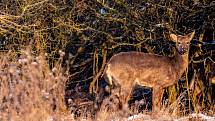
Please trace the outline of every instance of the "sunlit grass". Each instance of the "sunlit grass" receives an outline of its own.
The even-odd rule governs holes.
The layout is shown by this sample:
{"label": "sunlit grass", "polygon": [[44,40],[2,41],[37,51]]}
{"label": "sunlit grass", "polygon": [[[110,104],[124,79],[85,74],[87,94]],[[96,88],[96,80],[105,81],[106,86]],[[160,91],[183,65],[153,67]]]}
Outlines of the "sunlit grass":
{"label": "sunlit grass", "polygon": [[0,63],[0,96],[0,120],[7,121],[5,120],[24,121],[30,121],[47,120],[51,118],[55,119],[59,119],[64,117],[68,113],[65,107],[64,96],[64,92],[66,79],[66,73],[62,73],[61,62],[61,57],[54,68],[50,70],[46,59],[44,55],[38,56],[37,57],[33,56],[29,50],[25,50],[21,52],[21,56],[14,61],[11,61],[8,56],[11,53],[6,53],[5,56],[1,56]]}

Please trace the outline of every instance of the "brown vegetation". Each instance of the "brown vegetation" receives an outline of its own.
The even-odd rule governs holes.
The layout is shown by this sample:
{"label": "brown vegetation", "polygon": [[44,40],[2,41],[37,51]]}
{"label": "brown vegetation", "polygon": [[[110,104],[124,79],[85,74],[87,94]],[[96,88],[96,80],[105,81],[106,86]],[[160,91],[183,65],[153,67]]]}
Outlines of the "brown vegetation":
{"label": "brown vegetation", "polygon": [[[5,113],[0,113],[6,120],[13,114],[21,120],[21,113],[29,114],[26,120],[33,116],[36,120],[35,116],[38,112],[38,119],[42,119],[42,113],[53,115],[55,111],[49,110],[58,99],[52,95],[59,95],[59,98],[65,98],[67,109],[72,111],[75,116],[94,114],[103,100],[109,96],[107,83],[104,82],[103,75],[104,68],[108,60],[115,54],[124,51],[138,51],[151,53],[168,56],[173,56],[175,51],[173,43],[167,40],[169,33],[174,33],[183,34],[195,30],[196,34],[194,39],[191,44],[190,51],[188,73],[183,76],[179,83],[165,90],[164,97],[164,101],[167,107],[175,101],[184,102],[178,105],[180,114],[185,115],[194,111],[199,112],[210,113],[213,108],[213,102],[215,95],[213,91],[215,86],[210,81],[214,74],[214,46],[214,29],[214,11],[215,6],[214,1],[206,0],[190,0],[186,1],[176,0],[177,1],[169,0],[165,1],[159,0],[148,0],[144,1],[140,0],[15,0],[0,0],[0,38],[1,72],[5,75],[0,77],[1,81],[0,105],[1,109]],[[147,107],[150,112],[151,106],[151,89],[147,90],[142,88],[136,88],[128,105],[136,105],[136,102],[144,102],[144,105],[140,104],[137,112],[141,112]],[[61,70],[58,74],[62,75],[63,81],[60,81],[59,87],[56,93],[51,93],[52,87],[56,81],[40,81],[49,78],[51,79],[58,75],[49,75],[52,69],[56,67]],[[196,72],[197,77],[195,83],[199,88],[198,94],[194,94],[189,88],[194,72]],[[18,63],[18,60],[24,56],[27,51],[32,59],[27,65]],[[15,83],[14,90],[18,90],[12,100],[9,94],[9,89],[14,89],[9,86],[8,79]],[[45,68],[43,63],[39,69],[30,63],[34,62],[39,63],[36,58],[45,58],[40,60],[44,60]],[[20,99],[17,98],[24,95],[28,95],[23,99],[31,108],[22,108],[24,104],[20,104]],[[21,74],[13,73],[14,69],[22,72],[27,85],[22,85],[19,78],[23,78]],[[59,50],[66,52],[61,65],[56,63],[61,56]],[[51,95],[49,99],[44,100],[41,91],[43,89]],[[68,76],[64,77],[68,67]],[[56,110],[62,106],[57,105]],[[51,85],[46,87],[40,85]],[[184,95],[182,99],[179,95]],[[196,108],[197,104],[201,108]],[[92,110],[87,110],[90,106]],[[24,49],[28,46],[29,50]],[[29,81],[32,77],[33,81]],[[54,98],[56,101],[50,100]],[[32,103],[32,98],[35,99]],[[62,64],[63,69],[60,68]],[[166,101],[167,96],[169,100]],[[9,108],[11,109],[5,112]],[[33,93],[28,92],[29,90]]]}
{"label": "brown vegetation", "polygon": [[30,121],[47,120],[64,118],[68,113],[65,107],[64,95],[65,83],[67,78],[65,76],[62,71],[60,60],[56,65],[51,71],[46,60],[43,56],[34,57],[29,50],[21,51],[21,56],[15,61],[10,61],[9,56],[10,52],[5,55],[9,57],[2,56],[0,59],[0,92],[0,120],[3,121],[9,120],[22,121]]}

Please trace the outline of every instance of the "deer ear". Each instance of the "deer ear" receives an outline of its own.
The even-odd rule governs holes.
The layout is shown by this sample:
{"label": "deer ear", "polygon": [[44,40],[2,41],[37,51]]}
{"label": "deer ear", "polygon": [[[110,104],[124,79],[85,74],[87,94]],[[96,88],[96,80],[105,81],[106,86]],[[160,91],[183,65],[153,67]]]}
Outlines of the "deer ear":
{"label": "deer ear", "polygon": [[173,34],[170,34],[170,37],[172,41],[177,42],[177,35]]}
{"label": "deer ear", "polygon": [[188,36],[190,39],[189,38],[190,42],[193,38],[195,34],[195,31],[194,31],[190,33],[189,32]]}

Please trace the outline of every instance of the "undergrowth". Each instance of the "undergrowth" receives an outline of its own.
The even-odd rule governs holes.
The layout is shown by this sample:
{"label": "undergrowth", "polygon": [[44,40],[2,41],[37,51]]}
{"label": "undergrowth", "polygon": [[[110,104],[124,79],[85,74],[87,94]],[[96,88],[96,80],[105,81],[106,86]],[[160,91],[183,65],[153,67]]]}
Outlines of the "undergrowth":
{"label": "undergrowth", "polygon": [[[210,0],[143,0],[42,0],[0,0],[0,88],[0,120],[8,120],[12,119],[21,120],[47,120],[51,117],[57,119],[72,112],[77,117],[90,114],[94,117],[102,101],[107,99],[109,95],[104,90],[107,84],[104,82],[103,75],[104,68],[108,60],[115,54],[124,51],[138,51],[162,55],[171,56],[175,53],[174,43],[169,41],[169,33],[185,34],[195,30],[195,36],[191,43],[189,59],[189,68],[187,72],[179,82],[175,85],[166,89],[164,96],[164,104],[168,106],[176,102],[186,102],[179,104],[186,107],[178,113],[183,116],[195,112],[213,114],[214,107],[215,87],[211,80],[215,75],[214,57],[215,43],[214,13],[215,9],[215,2]],[[137,112],[141,112],[147,107],[150,112],[151,103],[150,91],[138,88],[134,91],[133,98],[128,102],[132,105],[139,101],[148,102],[140,105]],[[184,98],[179,98],[182,93]],[[194,84],[192,80],[196,80]]]}
{"label": "undergrowth", "polygon": [[51,70],[50,70],[47,62],[46,57],[41,55],[36,57],[32,55],[32,53],[28,50],[24,50],[26,51],[21,51],[21,56],[15,61],[11,61],[9,58],[8,53],[0,58],[0,102],[0,120],[3,121],[28,121],[51,120],[51,119],[55,120],[60,119],[64,117],[70,113],[66,110],[64,98],[65,84],[67,79],[65,73],[62,73],[62,69],[60,65],[61,59],[57,62],[55,67]]}

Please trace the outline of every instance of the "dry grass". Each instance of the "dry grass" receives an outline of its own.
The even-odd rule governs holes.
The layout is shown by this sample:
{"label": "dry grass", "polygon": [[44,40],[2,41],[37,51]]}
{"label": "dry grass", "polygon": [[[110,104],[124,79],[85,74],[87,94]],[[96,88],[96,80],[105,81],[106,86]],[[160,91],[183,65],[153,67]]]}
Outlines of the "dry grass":
{"label": "dry grass", "polygon": [[[62,69],[60,63],[61,63],[61,59],[57,62],[55,67],[51,71],[49,68],[45,56],[41,56],[35,57],[27,50],[21,52],[22,55],[15,61],[11,61],[8,56],[2,56],[0,60],[0,93],[0,120],[3,121],[40,121],[47,120],[51,118],[55,119],[59,119],[64,117],[68,113],[65,108],[64,99],[64,92],[66,79],[67,79],[64,73],[62,73]],[[10,53],[5,54],[9,55]]]}
{"label": "dry grass", "polygon": [[[60,52],[61,57],[59,59],[56,63],[54,68],[50,71],[45,55],[33,56],[28,48],[27,50],[21,51],[21,56],[15,61],[10,59],[10,56],[2,56],[0,60],[0,75],[1,73],[0,80],[0,121],[48,121],[52,120],[56,121],[60,120],[64,121],[79,120],[92,121],[90,120],[107,121],[117,121],[121,120],[126,121],[154,120],[206,120],[214,120],[214,117],[207,116],[198,112],[182,117],[179,116],[180,112],[178,112],[178,106],[181,102],[178,100],[167,108],[165,107],[159,114],[155,115],[151,115],[150,112],[145,112],[140,114],[136,113],[129,117],[126,117],[122,111],[112,110],[106,110],[104,106],[98,113],[97,111],[96,119],[88,118],[82,116],[76,119],[70,114],[68,109],[66,109],[65,104],[64,97],[65,85],[67,78],[67,72],[62,70],[61,63],[62,57],[65,53]],[[6,55],[12,55],[9,51]],[[210,115],[214,115],[214,111],[210,111],[213,113]],[[179,98],[183,98],[182,94]]]}
{"label": "dry grass", "polygon": [[[184,93],[182,93],[175,102],[170,105],[166,106],[163,106],[159,113],[158,111],[157,114],[152,114],[152,112],[147,109],[141,113],[137,113],[139,112],[134,110],[136,109],[137,110],[138,106],[133,107],[134,109],[130,116],[126,115],[126,112],[121,110],[117,110],[116,108],[113,108],[115,106],[116,107],[117,103],[114,103],[112,100],[111,102],[107,100],[104,101],[105,106],[107,106],[107,104],[112,107],[111,110],[107,107],[101,107],[100,111],[97,114],[97,120],[108,121],[112,120],[113,121],[137,121],[145,120],[152,121],[158,121],[162,120],[169,121],[185,121],[196,120],[200,121],[207,120],[215,120],[215,112],[214,108],[209,111],[210,113],[200,110],[195,111],[191,111],[193,109],[187,109],[185,105],[183,104],[186,104],[186,101],[180,99],[185,98],[186,94]],[[201,109],[201,105],[197,105],[195,108]],[[190,111],[190,113],[187,113],[188,110],[188,112]]]}
{"label": "dry grass", "polygon": [[[184,90],[188,90],[189,85],[194,69],[200,75],[198,83],[200,91],[188,94],[186,100],[191,100],[197,113],[206,111],[214,115],[214,110],[211,111],[213,104],[211,97],[211,88],[210,75],[214,74],[214,47],[214,20],[213,16],[214,6],[214,2],[207,0],[201,1],[197,0],[185,1],[176,0],[162,1],[150,1],[114,0],[112,1],[106,0],[24,0],[1,0],[0,3],[0,120],[28,121],[49,120],[75,120],[65,107],[64,97],[66,92],[72,92],[67,99],[77,99],[73,92],[78,92],[78,96],[84,99],[89,98],[89,88],[90,82],[95,96],[96,94],[98,84],[103,79],[102,76],[103,67],[111,56],[122,51],[139,51],[171,56],[174,52],[173,45],[168,41],[168,36],[170,32],[184,34],[192,30],[196,31],[195,38],[190,51],[190,64],[188,74],[186,74],[189,78],[184,79],[183,83],[178,84],[173,88],[168,88],[169,103],[178,105],[176,99]],[[62,55],[58,53],[59,49],[65,51],[65,61],[69,60],[71,55],[71,62],[69,62],[69,84],[65,84],[67,79],[67,73],[63,72],[61,67]],[[111,120],[109,119],[124,120],[117,113],[108,111],[109,112],[99,112],[98,120]],[[144,116],[139,119],[147,120],[151,119],[151,115]],[[79,101],[80,104],[94,102],[94,99],[83,102]],[[23,51],[19,51],[29,45],[31,43],[31,48]],[[198,92],[202,93],[202,97],[198,100]],[[172,106],[169,110],[173,111],[176,107]],[[166,114],[176,119],[173,114]],[[196,107],[200,102],[200,108]],[[80,91],[72,87],[77,87]],[[131,120],[140,120],[136,118]],[[81,120],[86,118],[81,117]],[[81,87],[88,87],[83,89]]]}

